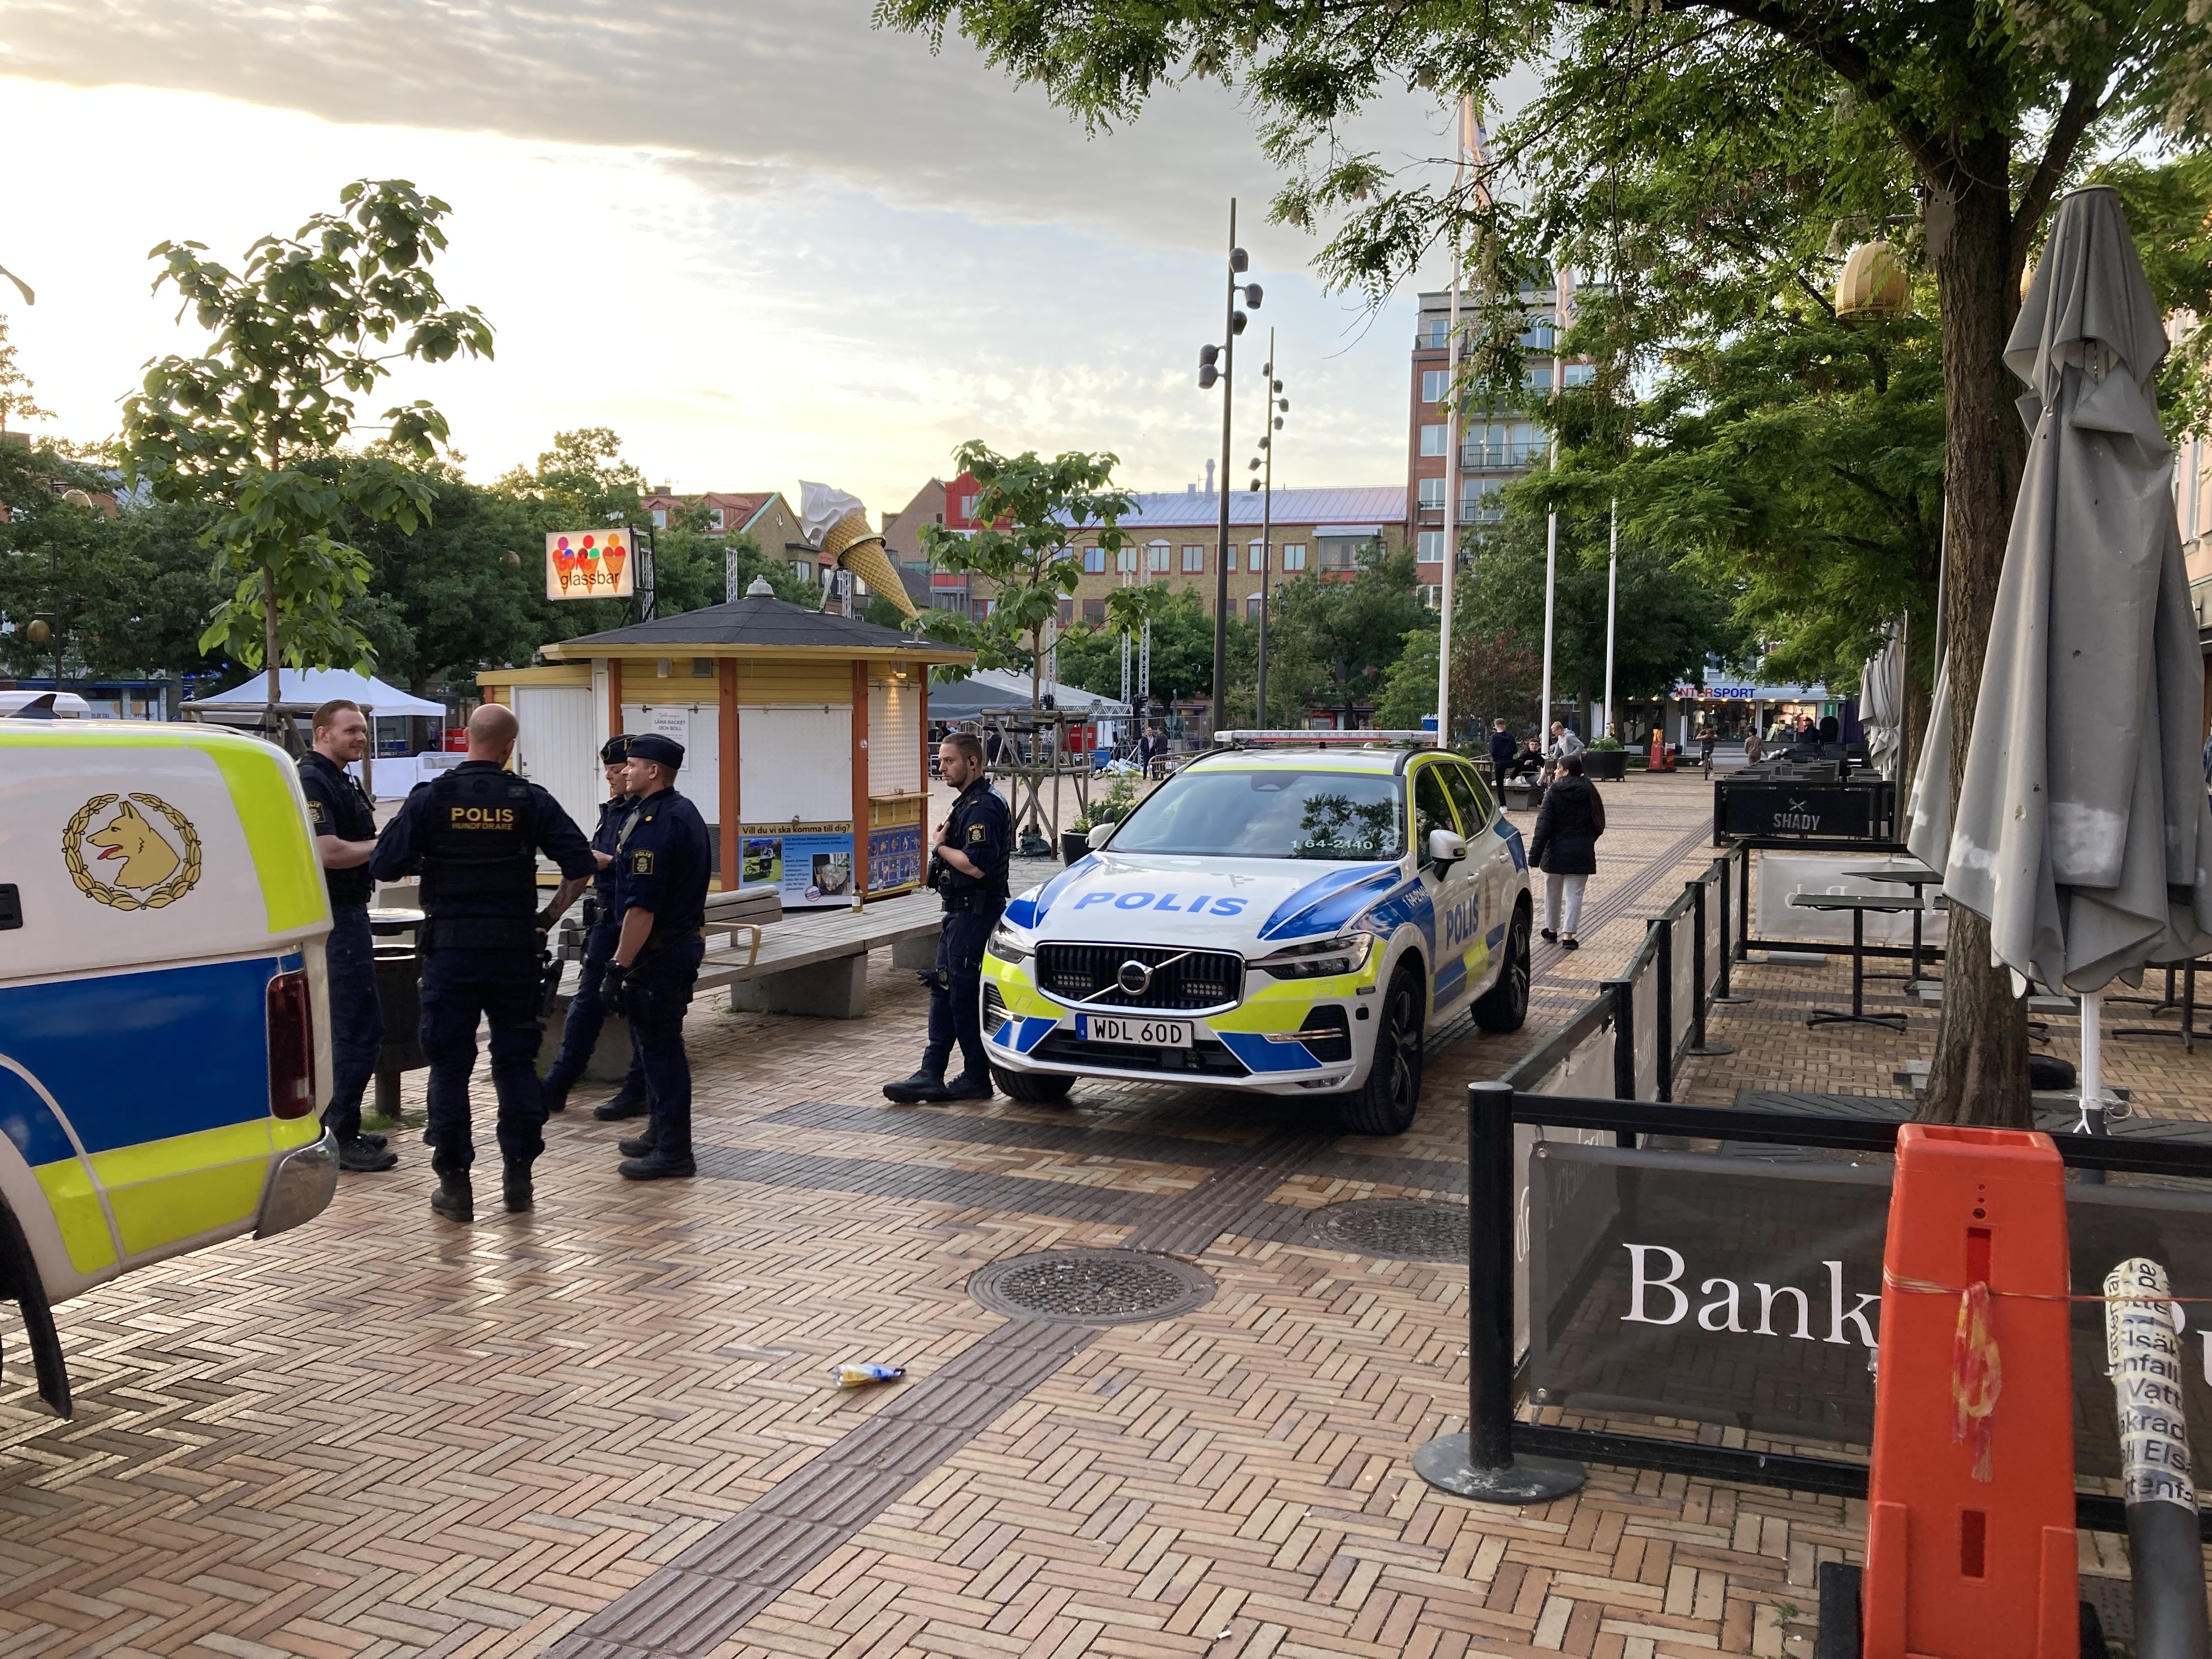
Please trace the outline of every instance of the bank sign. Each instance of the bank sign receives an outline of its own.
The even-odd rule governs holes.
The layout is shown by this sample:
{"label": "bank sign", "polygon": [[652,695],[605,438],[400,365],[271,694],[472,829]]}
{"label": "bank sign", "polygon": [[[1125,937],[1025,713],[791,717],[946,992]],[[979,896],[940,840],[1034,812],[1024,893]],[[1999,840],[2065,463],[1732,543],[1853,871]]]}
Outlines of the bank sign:
{"label": "bank sign", "polygon": [[[1861,1153],[1859,1163],[1798,1154],[1781,1158],[1660,1152],[1547,1141],[1531,1156],[1528,1239],[1528,1382],[1534,1401],[1575,1410],[1643,1413],[1712,1423],[1784,1438],[1866,1446],[1872,1438],[1890,1160]],[[2157,1188],[2073,1184],[2068,1197],[2073,1288],[2094,1293],[2114,1265],[2139,1255],[2166,1264],[2178,1297],[2212,1294],[2212,1197]],[[2114,1397],[2106,1372],[2102,1307],[2084,1302],[2072,1315],[2077,1471],[2088,1475],[2119,1474]],[[2183,1364],[2189,1417],[2212,1422],[2212,1328],[2185,1328]]]}

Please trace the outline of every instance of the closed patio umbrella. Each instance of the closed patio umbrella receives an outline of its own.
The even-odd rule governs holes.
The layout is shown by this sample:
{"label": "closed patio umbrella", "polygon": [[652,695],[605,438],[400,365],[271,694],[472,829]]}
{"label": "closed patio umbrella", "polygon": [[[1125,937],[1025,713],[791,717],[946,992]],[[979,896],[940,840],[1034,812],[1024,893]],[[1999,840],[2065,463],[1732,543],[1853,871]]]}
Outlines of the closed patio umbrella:
{"label": "closed patio umbrella", "polygon": [[1941,685],[1916,788],[1910,846],[1944,877],[1947,894],[1990,920],[1993,956],[2020,975],[2082,996],[2085,1106],[2097,1100],[2099,994],[2115,976],[2136,985],[2146,963],[2187,960],[2212,946],[2212,826],[2199,759],[2203,672],[2172,496],[2174,456],[2161,431],[2150,382],[2166,349],[2166,335],[2116,192],[2099,186],[2063,198],[2005,357],[2029,391],[2018,401],[2033,434],[1998,592],[1958,806],[1945,823],[1949,784],[1948,684]]}
{"label": "closed patio umbrella", "polygon": [[1891,623],[1884,647],[1863,665],[1861,684],[1861,720],[1866,733],[1869,759],[1886,778],[1897,781],[1905,722],[1905,664],[1902,623]]}

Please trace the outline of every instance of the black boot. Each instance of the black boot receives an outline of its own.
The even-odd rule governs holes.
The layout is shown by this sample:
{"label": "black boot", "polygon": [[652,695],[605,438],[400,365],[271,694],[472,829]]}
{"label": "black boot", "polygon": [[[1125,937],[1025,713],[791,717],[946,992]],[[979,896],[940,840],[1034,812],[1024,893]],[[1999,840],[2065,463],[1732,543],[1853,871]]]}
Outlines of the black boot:
{"label": "black boot", "polygon": [[471,1223],[475,1218],[471,1176],[466,1170],[439,1171],[440,1186],[430,1200],[431,1206],[436,1213],[457,1223]]}
{"label": "black boot", "polygon": [[909,1104],[936,1101],[943,1098],[945,1087],[941,1073],[933,1073],[924,1066],[905,1080],[884,1085],[882,1091],[885,1097],[896,1103]]}
{"label": "black boot", "polygon": [[393,1169],[398,1161],[395,1154],[384,1149],[380,1140],[373,1146],[367,1137],[358,1137],[339,1143],[338,1161],[341,1170],[350,1173],[377,1172]]}
{"label": "black boot", "polygon": [[965,1073],[945,1084],[936,1097],[937,1101],[946,1103],[991,1099],[994,1093],[994,1085],[988,1074],[981,1076]]}
{"label": "black boot", "polygon": [[531,1161],[511,1158],[505,1161],[503,1170],[503,1198],[505,1209],[510,1213],[524,1213],[533,1208],[533,1188]]}
{"label": "black boot", "polygon": [[550,1077],[541,1080],[541,1097],[544,1110],[549,1115],[566,1111],[570,1085],[566,1083],[556,1084]]}
{"label": "black boot", "polygon": [[626,1085],[617,1094],[594,1109],[592,1116],[599,1121],[610,1121],[642,1117],[647,1115],[650,1104],[642,1088],[634,1090]]}
{"label": "black boot", "polygon": [[645,1133],[636,1136],[626,1138],[618,1142],[618,1150],[625,1158],[640,1158],[647,1157],[653,1152],[658,1144],[656,1136],[649,1127]]}
{"label": "black boot", "polygon": [[688,1153],[677,1158],[665,1154],[657,1147],[645,1157],[625,1161],[618,1165],[618,1173],[627,1179],[636,1181],[690,1177],[696,1175],[696,1164]]}

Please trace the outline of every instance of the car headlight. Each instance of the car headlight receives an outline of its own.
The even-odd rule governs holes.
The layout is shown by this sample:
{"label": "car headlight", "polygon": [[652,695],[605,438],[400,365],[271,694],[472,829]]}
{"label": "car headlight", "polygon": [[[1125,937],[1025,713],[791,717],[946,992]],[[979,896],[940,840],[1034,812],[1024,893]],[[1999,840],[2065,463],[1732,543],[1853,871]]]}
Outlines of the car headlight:
{"label": "car headlight", "polygon": [[1008,964],[1018,964],[1029,959],[1033,955],[1033,945],[1002,924],[991,935],[987,945],[987,954]]}
{"label": "car headlight", "polygon": [[1374,935],[1360,932],[1286,947],[1268,956],[1253,960],[1247,965],[1280,980],[1335,975],[1356,972],[1364,965],[1374,945]]}

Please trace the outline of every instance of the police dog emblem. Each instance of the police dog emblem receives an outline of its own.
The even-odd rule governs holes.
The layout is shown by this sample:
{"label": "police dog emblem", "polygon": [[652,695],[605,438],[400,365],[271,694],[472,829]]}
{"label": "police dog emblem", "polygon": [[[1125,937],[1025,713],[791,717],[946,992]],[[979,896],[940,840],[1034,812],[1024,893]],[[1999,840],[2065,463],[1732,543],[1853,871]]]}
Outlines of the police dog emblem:
{"label": "police dog emblem", "polygon": [[[201,878],[203,845],[195,827],[181,812],[157,796],[135,793],[126,799],[112,793],[94,798],[74,815],[64,830],[63,852],[73,883],[88,898],[120,911],[161,908],[181,898]],[[94,823],[112,806],[115,811],[95,827]]]}

